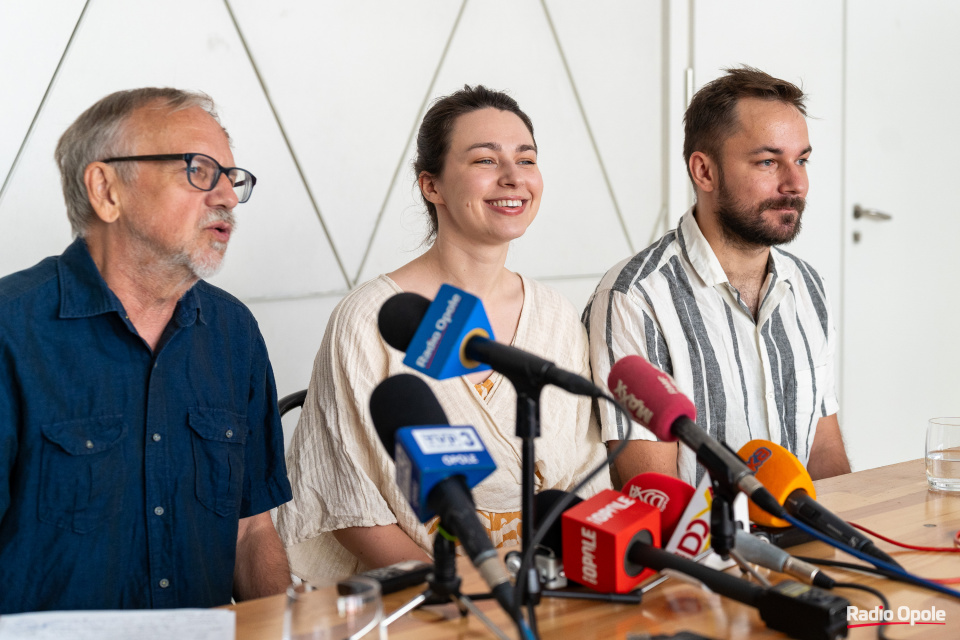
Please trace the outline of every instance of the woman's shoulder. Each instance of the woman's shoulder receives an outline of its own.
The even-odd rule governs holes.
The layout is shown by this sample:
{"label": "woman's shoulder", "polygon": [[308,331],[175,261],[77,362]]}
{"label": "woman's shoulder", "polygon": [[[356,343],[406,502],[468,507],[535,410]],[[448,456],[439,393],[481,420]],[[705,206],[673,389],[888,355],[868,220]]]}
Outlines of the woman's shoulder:
{"label": "woman's shoulder", "polygon": [[586,332],[580,320],[578,312],[570,301],[555,288],[522,276],[525,290],[524,306],[514,346],[548,358],[565,368],[581,371],[588,353]]}
{"label": "woman's shoulder", "polygon": [[376,318],[384,302],[393,295],[401,292],[398,286],[385,275],[381,275],[357,286],[341,299],[332,312],[331,320],[345,317],[353,321],[358,321],[364,318]]}
{"label": "woman's shoulder", "polygon": [[325,334],[325,341],[335,338],[337,342],[356,340],[365,343],[369,340],[379,336],[377,321],[380,309],[385,301],[400,290],[387,276],[382,275],[359,285],[340,300],[329,317]]}

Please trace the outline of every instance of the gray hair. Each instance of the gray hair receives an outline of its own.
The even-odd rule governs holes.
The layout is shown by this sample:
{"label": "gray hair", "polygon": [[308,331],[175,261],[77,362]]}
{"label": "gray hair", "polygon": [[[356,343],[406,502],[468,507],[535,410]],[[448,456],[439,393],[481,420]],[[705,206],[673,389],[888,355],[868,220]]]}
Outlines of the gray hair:
{"label": "gray hair", "polygon": [[[78,117],[62,135],[55,150],[54,157],[59,169],[68,218],[75,236],[84,237],[95,214],[90,203],[84,180],[85,169],[91,163],[111,157],[125,156],[133,153],[133,141],[126,135],[131,116],[136,110],[149,105],[172,112],[195,107],[201,107],[219,123],[213,100],[207,94],[168,88],[141,88],[115,92],[101,99]],[[120,180],[126,184],[137,177],[136,163],[120,163],[114,166]]]}

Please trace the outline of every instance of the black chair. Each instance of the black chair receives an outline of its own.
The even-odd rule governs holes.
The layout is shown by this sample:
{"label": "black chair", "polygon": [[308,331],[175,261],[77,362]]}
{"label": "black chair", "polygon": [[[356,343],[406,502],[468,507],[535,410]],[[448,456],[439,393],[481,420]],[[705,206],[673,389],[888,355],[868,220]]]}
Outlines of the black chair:
{"label": "black chair", "polygon": [[307,390],[302,390],[283,397],[278,401],[278,406],[281,417],[292,409],[302,407],[307,394]]}

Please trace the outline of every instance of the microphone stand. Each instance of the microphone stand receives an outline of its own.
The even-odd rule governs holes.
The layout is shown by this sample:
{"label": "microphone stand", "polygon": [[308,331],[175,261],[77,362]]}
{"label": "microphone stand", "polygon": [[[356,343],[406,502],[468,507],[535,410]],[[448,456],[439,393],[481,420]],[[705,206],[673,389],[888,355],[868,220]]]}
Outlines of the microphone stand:
{"label": "microphone stand", "polygon": [[539,398],[542,387],[534,385],[524,388],[529,385],[520,385],[513,381],[517,395],[516,436],[522,440],[522,463],[521,476],[522,480],[521,529],[521,549],[526,550],[530,545],[535,532],[533,508],[535,491],[535,439],[540,436],[540,409]]}
{"label": "microphone stand", "polygon": [[768,588],[772,585],[768,580],[754,570],[735,548],[736,535],[737,529],[734,508],[734,499],[736,495],[736,488],[726,485],[716,482],[711,474],[711,482],[714,494],[711,509],[711,547],[724,561],[732,557],[742,572],[751,576],[764,587]]}
{"label": "microphone stand", "polygon": [[[521,472],[521,551],[530,548],[535,531],[533,510],[535,490],[535,439],[540,436],[540,394],[544,385],[539,376],[508,376],[514,387],[517,395],[516,434],[521,440],[522,447]],[[541,597],[541,585],[538,571],[532,567],[531,573],[537,575],[537,579],[527,579],[524,591],[520,595],[522,603],[526,605],[538,605]]]}
{"label": "microphone stand", "polygon": [[735,545],[736,525],[734,506],[735,490],[731,494],[729,490],[710,476],[714,494],[711,509],[710,537],[713,550],[724,560],[728,558]]}
{"label": "microphone stand", "polygon": [[441,527],[434,539],[434,572],[428,575],[426,590],[402,606],[379,623],[382,630],[405,614],[420,606],[439,605],[451,603],[456,604],[462,617],[471,612],[486,625],[492,633],[502,640],[512,640],[475,605],[470,597],[460,591],[461,580],[456,571],[456,561],[455,542],[446,536],[441,523]]}
{"label": "microphone stand", "polygon": [[[525,552],[531,545],[535,533],[533,508],[536,482],[535,467],[535,441],[541,434],[540,409],[540,396],[544,387],[551,382],[550,373],[554,366],[551,362],[537,358],[525,360],[515,366],[497,367],[498,371],[511,382],[517,395],[516,436],[521,439],[521,550]],[[628,594],[591,594],[546,591],[542,589],[538,570],[533,566],[527,570],[534,577],[517,575],[517,586],[526,581],[525,589],[520,595],[521,603],[531,607],[531,624],[535,624],[532,607],[538,604],[542,596],[593,599],[624,602],[639,602],[636,596]],[[490,354],[503,354],[503,348],[512,353],[513,349],[489,340],[474,339],[467,342],[464,350],[467,357],[480,362],[490,362]],[[497,357],[503,362],[509,361],[509,357]]]}
{"label": "microphone stand", "polygon": [[[533,508],[535,492],[535,439],[541,435],[540,420],[540,394],[545,384],[541,377],[527,374],[522,376],[506,375],[514,387],[517,395],[516,436],[522,440],[522,467],[521,471],[522,493],[521,516],[521,550],[525,551],[531,544],[535,533]],[[523,605],[538,605],[542,597],[548,597],[589,600],[627,604],[640,604],[641,596],[637,593],[622,594],[608,593],[574,592],[542,588],[539,569],[534,567],[530,570],[525,589],[521,595]]]}
{"label": "microphone stand", "polygon": [[[696,451],[697,457],[709,473],[713,490],[713,500],[711,510],[711,546],[720,557],[727,561],[735,545],[736,523],[734,508],[734,500],[740,490],[730,467],[718,456],[705,447]],[[720,442],[724,448],[736,455],[725,442]]]}

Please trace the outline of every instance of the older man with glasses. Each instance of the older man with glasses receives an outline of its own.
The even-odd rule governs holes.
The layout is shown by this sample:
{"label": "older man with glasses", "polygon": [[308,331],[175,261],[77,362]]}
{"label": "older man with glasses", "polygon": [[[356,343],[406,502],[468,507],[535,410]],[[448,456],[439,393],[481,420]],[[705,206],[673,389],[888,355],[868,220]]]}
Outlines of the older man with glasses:
{"label": "older man with glasses", "polygon": [[201,280],[217,272],[235,225],[233,207],[248,200],[257,181],[249,171],[235,167],[229,139],[208,96],[171,89],[139,89],[111,94],[88,109],[65,131],[56,149],[68,214],[76,239],[62,254],[0,280],[0,613],[58,609],[206,607],[281,592],[289,580],[288,563],[268,511],[290,499],[273,374],[256,320],[238,300]]}

